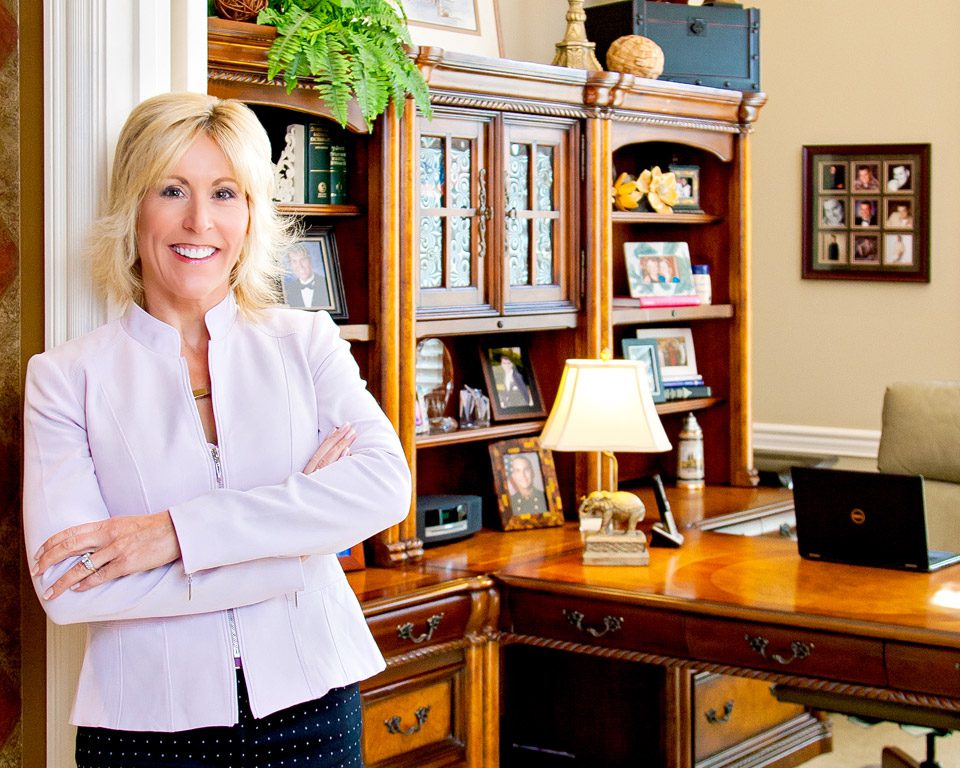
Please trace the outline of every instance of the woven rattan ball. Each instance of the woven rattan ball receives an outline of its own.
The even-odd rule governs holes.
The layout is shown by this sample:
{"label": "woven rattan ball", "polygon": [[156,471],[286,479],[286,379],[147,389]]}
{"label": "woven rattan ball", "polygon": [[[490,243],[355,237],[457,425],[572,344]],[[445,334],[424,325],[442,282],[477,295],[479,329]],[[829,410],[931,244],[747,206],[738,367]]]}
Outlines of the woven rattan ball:
{"label": "woven rattan ball", "polygon": [[661,74],[664,68],[664,54],[659,45],[651,39],[637,35],[626,35],[615,40],[609,47],[606,58],[608,70],[632,74],[642,77],[655,79]]}
{"label": "woven rattan ball", "polygon": [[268,0],[215,0],[215,7],[219,17],[236,21],[248,21],[255,18],[259,12],[267,6]]}

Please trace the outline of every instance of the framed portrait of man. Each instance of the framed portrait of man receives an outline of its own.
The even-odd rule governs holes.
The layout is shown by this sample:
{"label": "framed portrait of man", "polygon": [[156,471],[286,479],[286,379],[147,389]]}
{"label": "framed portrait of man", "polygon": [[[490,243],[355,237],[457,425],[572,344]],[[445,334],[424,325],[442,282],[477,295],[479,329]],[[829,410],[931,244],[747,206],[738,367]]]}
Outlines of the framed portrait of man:
{"label": "framed portrait of man", "polygon": [[489,449],[501,523],[505,531],[562,525],[563,518],[556,474],[551,452],[540,447],[538,437],[524,438],[500,441],[489,445]]}
{"label": "framed portrait of man", "polygon": [[284,271],[282,290],[284,303],[291,308],[327,311],[333,320],[345,320],[348,316],[335,239],[332,226],[310,228],[303,238],[286,249],[282,256]]}

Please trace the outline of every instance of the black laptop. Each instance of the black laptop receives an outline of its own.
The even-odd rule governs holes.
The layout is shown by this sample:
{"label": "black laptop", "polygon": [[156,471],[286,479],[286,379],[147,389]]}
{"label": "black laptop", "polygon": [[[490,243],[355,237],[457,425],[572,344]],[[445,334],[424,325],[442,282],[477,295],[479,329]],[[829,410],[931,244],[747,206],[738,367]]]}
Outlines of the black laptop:
{"label": "black laptop", "polygon": [[808,559],[923,572],[930,572],[960,562],[960,553],[928,550],[923,477],[807,467],[793,467],[791,471],[793,485],[799,555]]}

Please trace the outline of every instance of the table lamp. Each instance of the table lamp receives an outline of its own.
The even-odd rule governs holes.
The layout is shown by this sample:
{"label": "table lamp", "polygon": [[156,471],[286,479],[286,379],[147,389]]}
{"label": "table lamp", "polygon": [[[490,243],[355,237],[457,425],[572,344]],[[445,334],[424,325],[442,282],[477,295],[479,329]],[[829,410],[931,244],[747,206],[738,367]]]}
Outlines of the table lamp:
{"label": "table lamp", "polygon": [[[540,443],[543,448],[560,451],[594,451],[611,457],[614,468],[614,490],[618,486],[614,451],[646,453],[664,452],[672,448],[658,416],[650,389],[646,367],[642,361],[611,359],[606,350],[599,359],[571,359],[566,361],[555,402],[542,431]],[[587,496],[581,506],[581,513],[599,515],[601,524],[598,532],[586,535],[583,559],[585,564],[610,565],[646,565],[650,562],[644,534],[635,527],[644,514],[643,504],[633,493],[604,491],[598,475],[597,489]],[[626,521],[626,530],[618,534],[613,528],[618,518]]]}

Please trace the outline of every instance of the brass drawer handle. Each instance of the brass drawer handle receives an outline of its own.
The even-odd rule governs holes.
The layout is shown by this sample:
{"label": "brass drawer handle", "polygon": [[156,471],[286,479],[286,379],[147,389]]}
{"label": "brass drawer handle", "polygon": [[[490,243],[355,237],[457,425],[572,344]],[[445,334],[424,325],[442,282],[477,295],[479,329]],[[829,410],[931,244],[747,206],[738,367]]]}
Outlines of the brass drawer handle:
{"label": "brass drawer handle", "polygon": [[603,629],[599,630],[592,627],[583,627],[583,621],[585,616],[582,612],[563,609],[563,613],[571,624],[575,626],[578,631],[585,632],[594,637],[601,637],[609,633],[612,634],[622,629],[624,622],[624,618],[607,615],[602,618]]}
{"label": "brass drawer handle", "polygon": [[721,724],[729,721],[734,707],[734,700],[729,700],[724,704],[723,711],[723,716],[718,716],[714,708],[709,709],[705,714],[706,720],[712,724]]}
{"label": "brass drawer handle", "polygon": [[384,723],[389,733],[404,736],[412,735],[420,731],[423,725],[426,721],[430,710],[430,706],[419,707],[415,712],[416,724],[411,726],[406,729],[401,729],[401,716],[394,716],[384,721]]}
{"label": "brass drawer handle", "polygon": [[414,638],[413,633],[414,623],[408,622],[397,626],[398,637],[402,640],[408,640],[414,644],[418,644],[430,640],[434,632],[440,624],[444,616],[443,612],[431,616],[426,620],[427,631]]}
{"label": "brass drawer handle", "polygon": [[814,647],[814,643],[807,643],[800,641],[792,641],[790,647],[792,655],[788,657],[778,653],[773,653],[768,657],[767,650],[769,643],[767,639],[761,636],[752,637],[748,633],[744,637],[751,649],[764,658],[770,658],[780,664],[785,666],[797,661],[804,659],[810,656]]}

